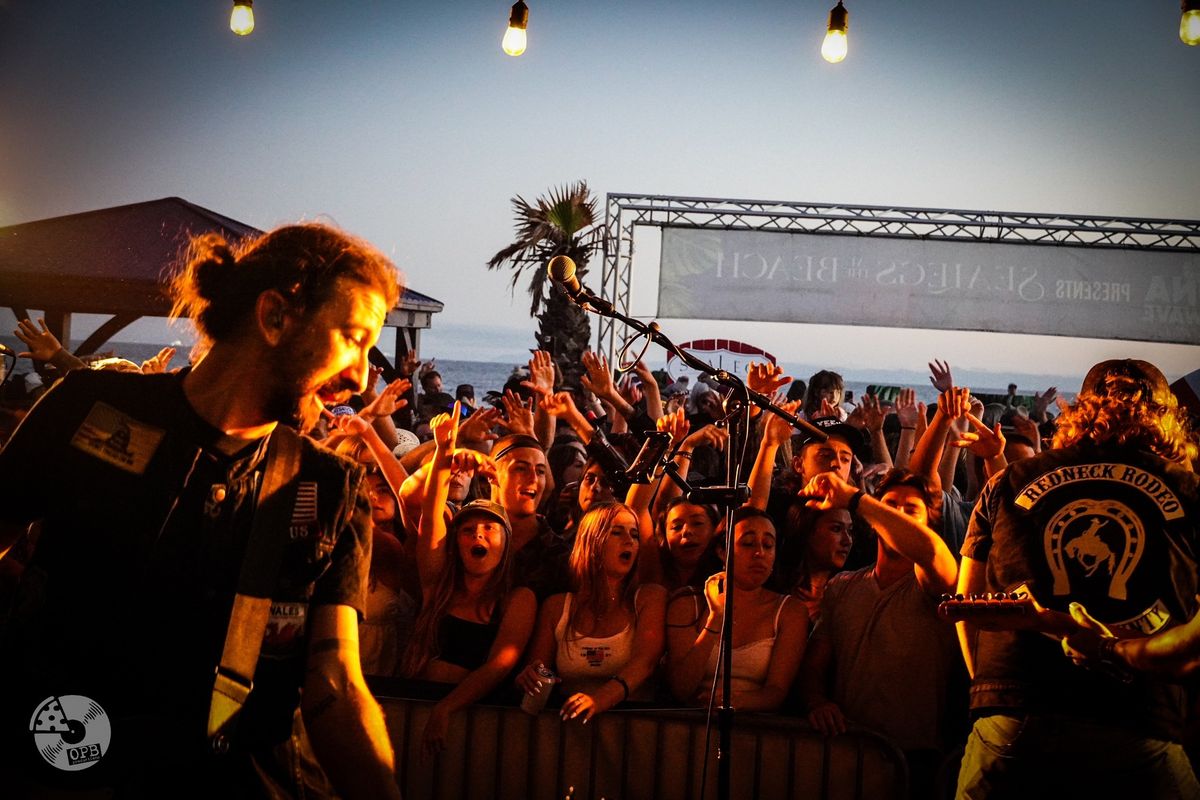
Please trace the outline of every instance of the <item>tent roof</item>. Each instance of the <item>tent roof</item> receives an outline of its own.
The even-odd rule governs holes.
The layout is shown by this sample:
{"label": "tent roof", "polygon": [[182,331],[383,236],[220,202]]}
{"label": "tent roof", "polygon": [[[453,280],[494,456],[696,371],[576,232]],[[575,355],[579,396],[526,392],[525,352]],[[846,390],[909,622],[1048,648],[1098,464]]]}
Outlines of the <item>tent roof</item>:
{"label": "tent roof", "polygon": [[[177,197],[168,198],[57,217],[0,228],[0,295],[6,305],[15,309],[56,309],[66,312],[166,316],[170,308],[162,277],[177,263],[191,236],[215,231],[230,240],[260,233],[257,229]],[[397,307],[401,311],[440,312],[443,303],[407,288]]]}

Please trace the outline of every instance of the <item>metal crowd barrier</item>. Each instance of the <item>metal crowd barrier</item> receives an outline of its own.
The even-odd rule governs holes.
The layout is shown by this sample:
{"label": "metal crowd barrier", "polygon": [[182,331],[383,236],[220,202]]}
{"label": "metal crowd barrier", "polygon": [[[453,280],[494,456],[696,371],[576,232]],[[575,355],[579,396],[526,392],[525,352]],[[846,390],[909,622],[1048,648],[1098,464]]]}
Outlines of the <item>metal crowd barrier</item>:
{"label": "metal crowd barrier", "polygon": [[[422,732],[435,701],[394,696],[376,689],[376,696],[385,712],[389,734],[396,754],[398,779],[406,800],[462,798],[472,800],[635,800],[642,798],[661,800],[717,800],[717,786],[715,714],[706,753],[706,716],[703,711],[648,708],[608,711],[584,725],[577,721],[562,722],[554,709],[533,717],[512,706],[475,705],[452,718],[444,753],[427,760],[422,755]],[[831,738],[821,736],[800,719],[773,715],[739,714],[733,736],[732,797],[750,799],[819,798],[823,800],[906,800],[908,768],[901,752],[887,739],[862,729]]]}

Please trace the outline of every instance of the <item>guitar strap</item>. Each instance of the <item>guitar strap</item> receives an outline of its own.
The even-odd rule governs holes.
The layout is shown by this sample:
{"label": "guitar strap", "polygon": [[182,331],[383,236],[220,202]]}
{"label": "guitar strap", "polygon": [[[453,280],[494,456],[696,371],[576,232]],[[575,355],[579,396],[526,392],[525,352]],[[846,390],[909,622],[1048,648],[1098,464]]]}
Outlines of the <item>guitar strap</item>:
{"label": "guitar strap", "polygon": [[280,571],[297,490],[301,448],[300,436],[286,426],[278,425],[272,433],[268,446],[265,471],[259,491],[245,555],[240,569],[237,588],[220,662],[216,669],[210,705],[207,733],[214,752],[221,754],[228,752],[231,736],[239,713],[252,689],[255,670],[270,615],[270,592]]}

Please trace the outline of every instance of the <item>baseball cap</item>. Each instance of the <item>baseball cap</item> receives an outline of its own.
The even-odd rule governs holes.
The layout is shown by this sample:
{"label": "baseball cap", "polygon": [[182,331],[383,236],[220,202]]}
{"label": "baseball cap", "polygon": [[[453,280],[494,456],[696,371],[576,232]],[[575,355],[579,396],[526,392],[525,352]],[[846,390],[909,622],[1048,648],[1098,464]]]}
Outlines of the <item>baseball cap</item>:
{"label": "baseball cap", "polygon": [[450,527],[452,528],[465,516],[472,513],[482,514],[490,517],[500,522],[507,533],[511,535],[512,530],[510,521],[505,510],[500,504],[484,499],[477,499],[463,506],[453,515]]}
{"label": "baseball cap", "polygon": [[[811,418],[809,423],[823,432],[828,436],[839,438],[849,444],[855,456],[865,462],[870,460],[867,445],[862,432],[858,429],[833,416]],[[802,442],[802,446],[818,442],[815,438],[809,438]]]}

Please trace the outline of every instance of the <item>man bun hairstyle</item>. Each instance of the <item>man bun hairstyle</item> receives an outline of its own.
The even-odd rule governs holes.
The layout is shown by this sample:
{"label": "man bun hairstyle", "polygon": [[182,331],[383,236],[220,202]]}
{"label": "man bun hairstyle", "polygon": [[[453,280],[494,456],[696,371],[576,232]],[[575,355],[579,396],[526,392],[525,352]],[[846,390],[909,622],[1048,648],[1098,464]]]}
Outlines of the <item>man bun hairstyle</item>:
{"label": "man bun hairstyle", "polygon": [[231,337],[252,315],[259,297],[264,291],[277,290],[287,299],[293,311],[304,314],[320,307],[332,297],[338,281],[345,278],[381,292],[390,310],[399,301],[399,277],[393,263],[368,243],[326,224],[306,223],[284,226],[260,236],[230,243],[217,233],[202,234],[191,241],[182,265],[170,280],[169,289],[173,303],[171,318],[190,318],[205,345]]}

